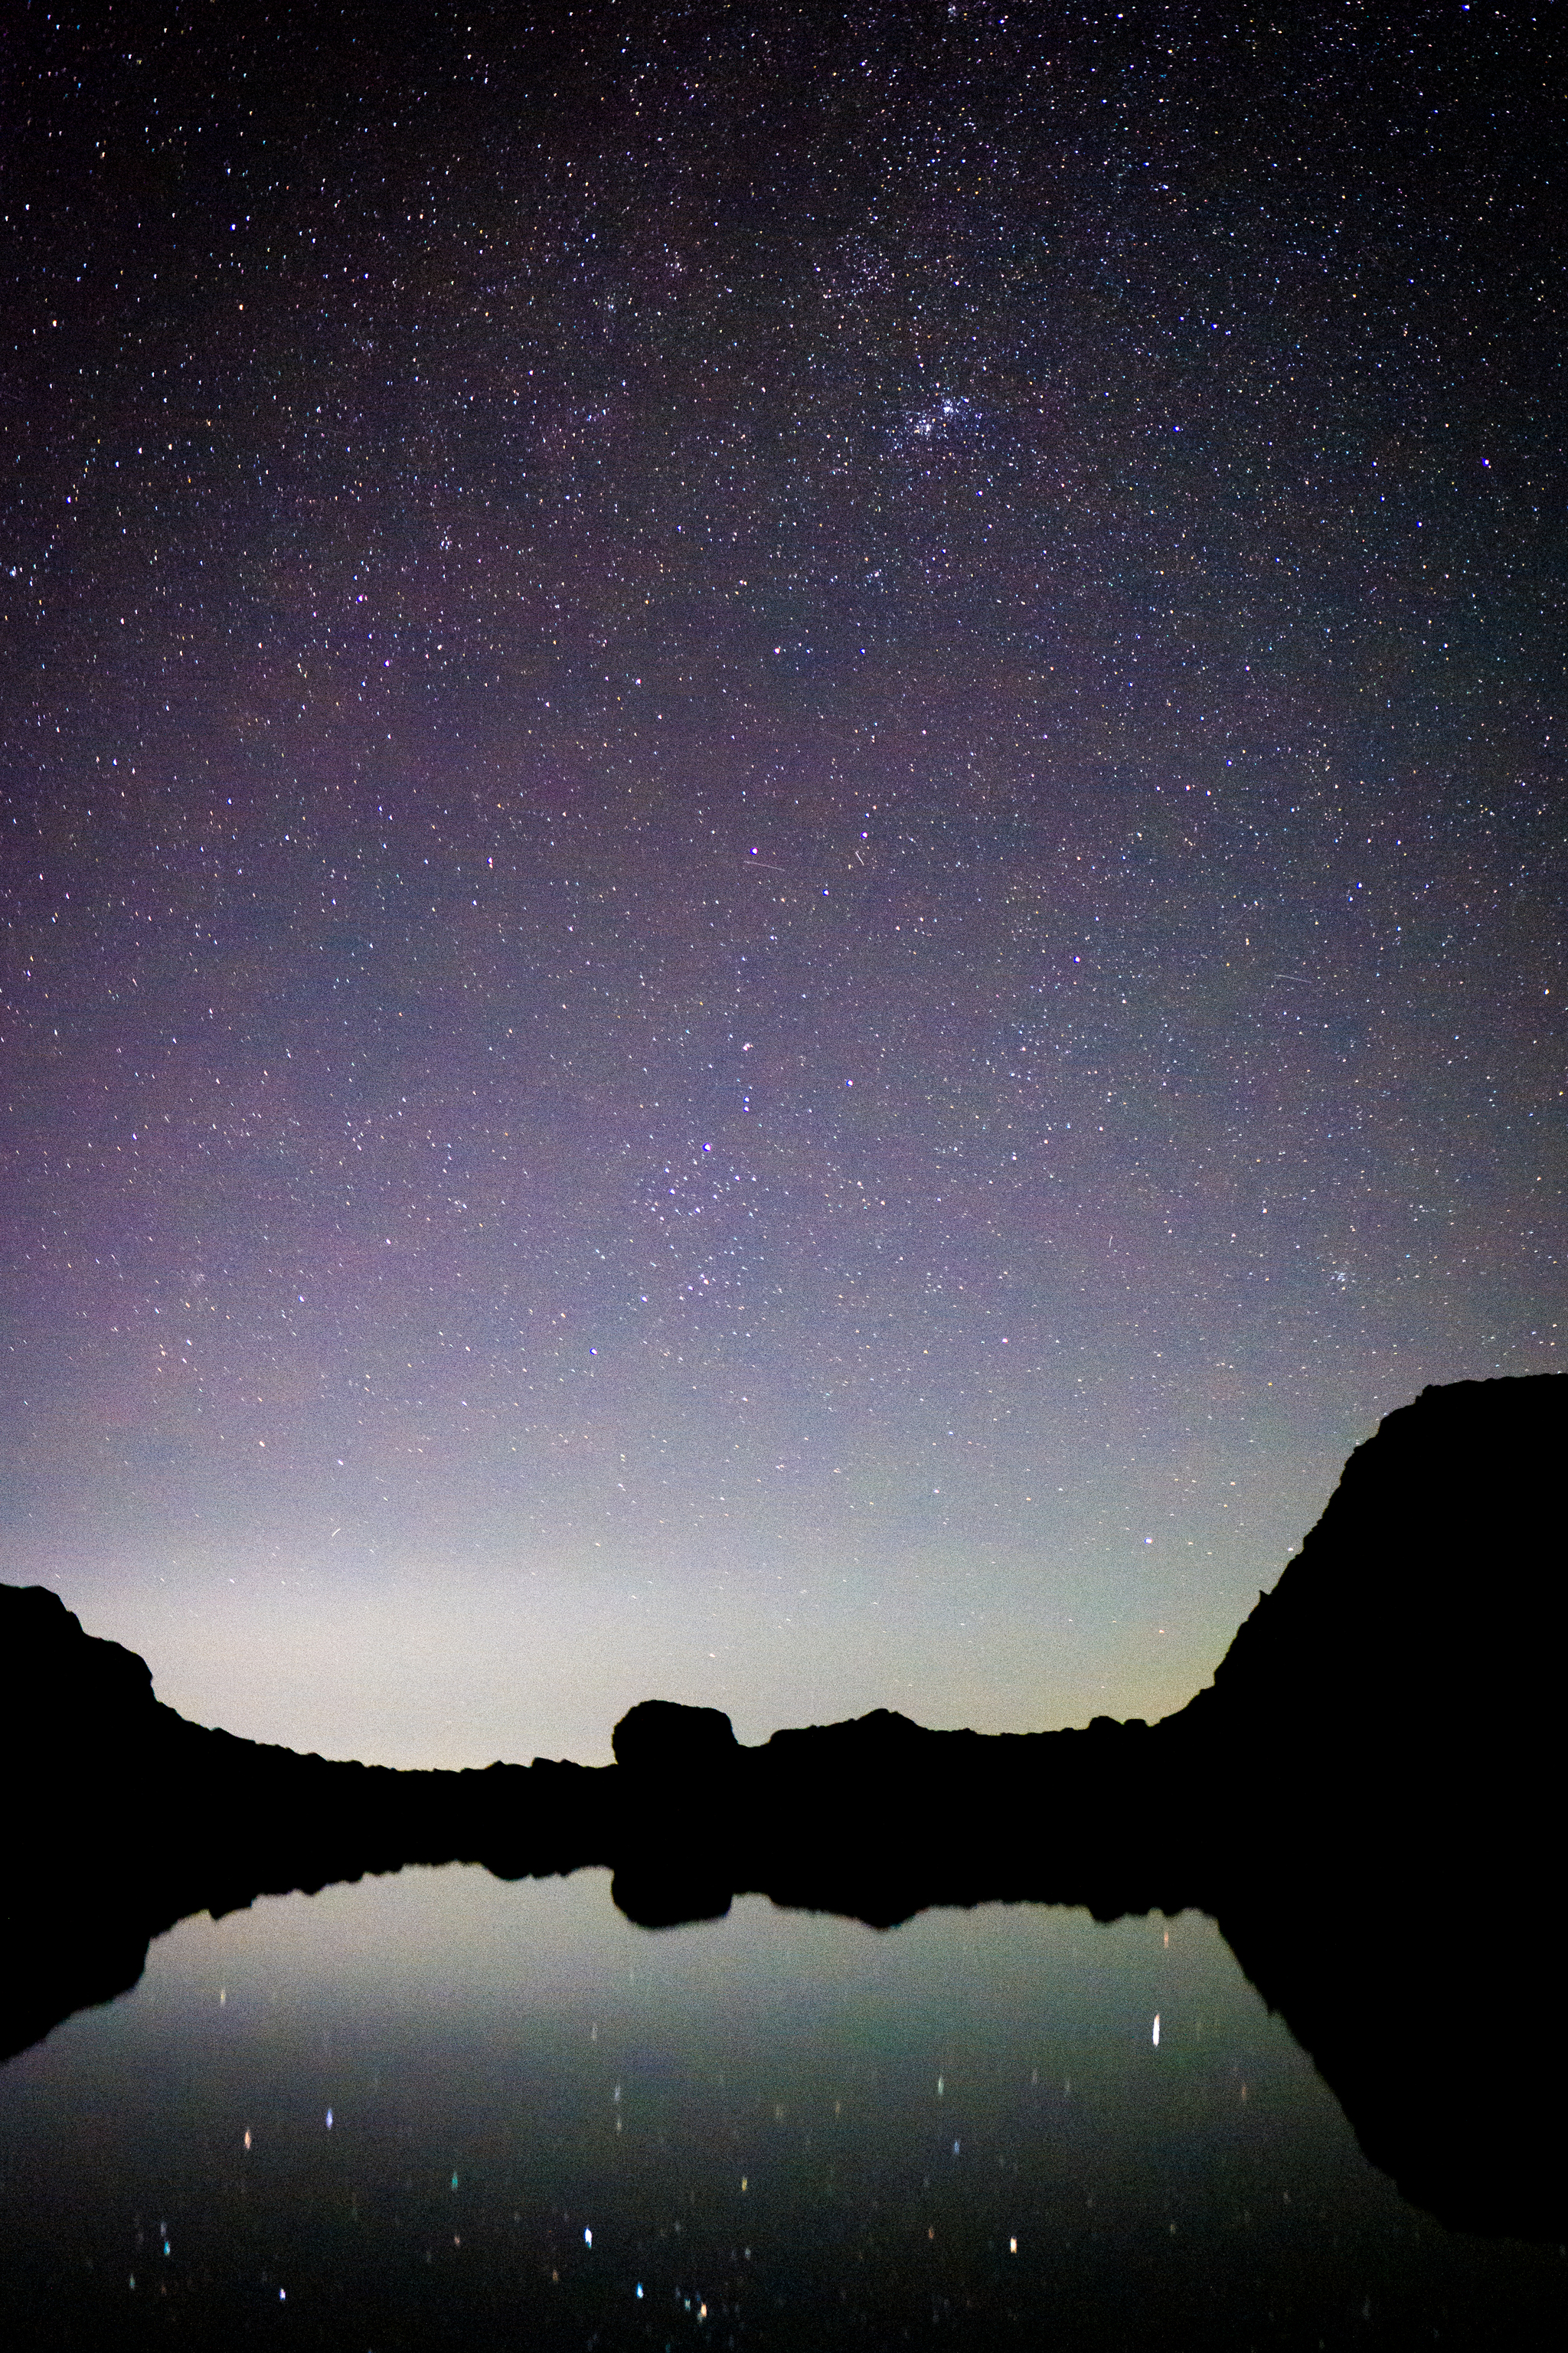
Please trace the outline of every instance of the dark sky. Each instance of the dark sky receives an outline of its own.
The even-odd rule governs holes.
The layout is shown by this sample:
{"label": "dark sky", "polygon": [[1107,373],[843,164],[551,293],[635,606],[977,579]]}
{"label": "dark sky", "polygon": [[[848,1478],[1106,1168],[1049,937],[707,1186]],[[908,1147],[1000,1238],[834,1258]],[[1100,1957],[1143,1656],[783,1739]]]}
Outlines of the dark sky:
{"label": "dark sky", "polygon": [[239,1730],[403,1762],[606,1752],[614,1716],[650,1692],[728,1706],[742,1733],[890,1704],[931,1722],[1020,1728],[1180,1704],[1321,1507],[1347,1450],[1426,1382],[1558,1366],[1563,1276],[1563,55],[1549,9],[907,6],[701,5],[232,10],[18,7],[0,62],[4,1251],[0,1575],[42,1581],[153,1661],[164,1697]]}

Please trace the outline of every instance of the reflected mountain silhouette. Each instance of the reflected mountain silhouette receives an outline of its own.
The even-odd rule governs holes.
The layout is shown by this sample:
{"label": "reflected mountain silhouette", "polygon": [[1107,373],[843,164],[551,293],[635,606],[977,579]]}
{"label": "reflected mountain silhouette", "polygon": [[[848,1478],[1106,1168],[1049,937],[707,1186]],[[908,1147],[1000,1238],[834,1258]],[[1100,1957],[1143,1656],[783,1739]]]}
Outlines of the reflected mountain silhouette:
{"label": "reflected mountain silhouette", "polygon": [[1413,2200],[1455,2227],[1552,2239],[1568,2232],[1568,2179],[1557,2123],[1567,2084],[1552,1997],[1558,1974],[1563,1550],[1558,1470],[1568,1453],[1568,1376],[1429,1388],[1354,1452],[1320,1523],[1237,1634],[1209,1688],[1165,1721],[1011,1736],[926,1731],[888,1710],[742,1747],[720,1712],[645,1702],[616,1725],[613,1767],[543,1761],[458,1773],[401,1772],[301,1756],[192,1725],[157,1701],[143,1661],[96,1639],[45,1588],[0,1588],[3,1742],[11,1794],[0,2057],[20,2051],[73,2011],[134,1986],[152,1938],[190,1914],[419,1862],[476,1862],[510,1879],[607,1864],[621,1910],[649,1929],[721,1915],[742,1892],[889,1927],[926,1907],[1005,1901],[1088,1905],[1099,1917],[1196,1907],[1214,1915],[1247,1974],[1317,2062],[1371,2158]]}

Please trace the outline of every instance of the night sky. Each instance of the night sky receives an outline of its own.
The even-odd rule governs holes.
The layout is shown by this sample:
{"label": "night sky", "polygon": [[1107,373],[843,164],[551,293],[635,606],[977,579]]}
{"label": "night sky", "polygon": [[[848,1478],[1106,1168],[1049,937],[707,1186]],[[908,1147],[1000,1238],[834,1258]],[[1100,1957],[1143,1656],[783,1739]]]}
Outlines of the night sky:
{"label": "night sky", "polygon": [[0,64],[3,342],[0,1576],[41,1582],[153,1663],[161,1696],[243,1733],[402,1763],[607,1753],[615,1716],[651,1694],[723,1705],[742,1734],[890,1704],[928,1722],[1018,1730],[1181,1704],[1322,1507],[1347,1451],[1426,1382],[1557,1367],[1563,1294],[1563,45],[1527,8],[876,6],[692,5],[288,10],[17,7]]}

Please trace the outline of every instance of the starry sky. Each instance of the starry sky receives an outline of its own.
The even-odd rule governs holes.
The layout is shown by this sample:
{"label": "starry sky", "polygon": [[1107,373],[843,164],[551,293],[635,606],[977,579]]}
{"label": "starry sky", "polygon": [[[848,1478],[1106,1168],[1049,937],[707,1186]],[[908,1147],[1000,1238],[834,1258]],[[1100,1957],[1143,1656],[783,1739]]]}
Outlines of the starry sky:
{"label": "starry sky", "polygon": [[615,1716],[653,1693],[726,1706],[742,1735],[888,1704],[931,1723],[1023,1729],[1180,1705],[1322,1507],[1346,1451],[1426,1382],[1557,1366],[1563,1291],[1563,47],[1528,9],[909,5],[216,9],[22,10],[0,65],[1,406],[0,1575],[54,1585],[89,1626],[142,1650],[175,1705],[253,1736],[407,1764],[607,1753]]}

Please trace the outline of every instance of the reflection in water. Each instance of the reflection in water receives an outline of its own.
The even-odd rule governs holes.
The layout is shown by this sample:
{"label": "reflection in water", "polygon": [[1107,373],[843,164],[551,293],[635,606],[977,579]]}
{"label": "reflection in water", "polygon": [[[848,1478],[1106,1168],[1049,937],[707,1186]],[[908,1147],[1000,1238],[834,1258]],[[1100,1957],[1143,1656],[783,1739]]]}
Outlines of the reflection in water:
{"label": "reflection in water", "polygon": [[[720,1713],[645,1702],[616,1726],[616,1765],[401,1776],[252,1746],[160,1707],[144,1662],[88,1636],[52,1595],[0,1588],[10,1678],[0,1728],[13,1792],[0,2028],[0,2169],[7,2251],[0,2320],[20,2342],[120,2342],[168,2330],[229,2342],[278,2327],[331,2345],[889,2342],[917,2337],[1248,2344],[1560,2342],[1568,2182],[1560,2133],[1565,2062],[1555,2038],[1563,1625],[1560,1490],[1568,1380],[1430,1389],[1356,1451],[1323,1517],[1191,1705],[1166,1722],[1000,1738],[924,1731],[885,1711],[741,1747]],[[457,1871],[261,1904],[213,1927],[185,1916],[378,1870],[466,1859],[530,1885]]]}
{"label": "reflection in water", "polygon": [[372,2348],[501,2343],[811,2346],[924,2341],[1103,2344],[1547,2343],[1563,2316],[1561,2251],[1454,2234],[1411,2208],[1363,2158],[1329,2090],[1200,1915],[1095,1922],[1083,1913],[1021,1904],[926,1914],[890,1933],[743,1898],[722,1921],[650,1935],[614,1912],[603,1873],[515,1886],[459,1868],[263,1901],[221,1921],[190,1920],[156,1944],[134,1994],[68,2022],[0,2073],[0,2331],[8,2344],[269,2341],[284,2322],[297,2341]]}

